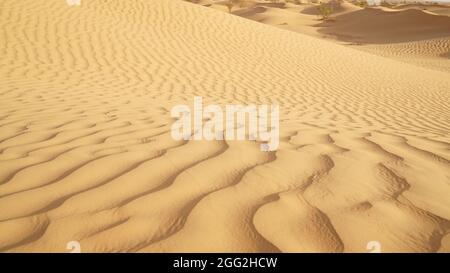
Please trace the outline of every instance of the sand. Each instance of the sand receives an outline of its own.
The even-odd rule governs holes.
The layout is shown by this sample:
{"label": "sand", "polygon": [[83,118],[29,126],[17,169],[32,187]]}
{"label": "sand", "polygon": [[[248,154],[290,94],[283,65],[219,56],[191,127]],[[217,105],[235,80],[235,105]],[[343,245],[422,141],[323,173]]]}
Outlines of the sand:
{"label": "sand", "polygon": [[[290,2],[271,3],[260,1],[248,1],[242,6],[236,5],[232,13],[242,17],[280,28],[324,39],[377,55],[419,66],[445,72],[450,72],[450,28],[450,5],[425,5],[409,4],[391,5],[387,7],[371,7],[363,8],[348,2],[333,3],[333,12],[328,21],[322,21],[319,15],[316,4],[305,4],[297,5]],[[209,5],[212,8],[225,11],[227,9],[222,5],[223,1],[219,1]]]}
{"label": "sand", "polygon": [[[366,252],[369,241],[379,241],[382,252],[450,252],[450,78],[447,72],[411,64],[359,50],[324,39],[273,27],[203,6],[176,0],[153,1],[133,0],[83,1],[81,6],[69,7],[63,0],[3,0],[0,12],[0,252],[68,252],[66,246],[69,241],[79,241],[82,252],[178,252],[182,251],[267,252]],[[203,96],[204,104],[280,104],[280,148],[273,152],[261,152],[256,141],[175,141],[170,134],[172,107],[181,103],[190,104],[195,96]]]}

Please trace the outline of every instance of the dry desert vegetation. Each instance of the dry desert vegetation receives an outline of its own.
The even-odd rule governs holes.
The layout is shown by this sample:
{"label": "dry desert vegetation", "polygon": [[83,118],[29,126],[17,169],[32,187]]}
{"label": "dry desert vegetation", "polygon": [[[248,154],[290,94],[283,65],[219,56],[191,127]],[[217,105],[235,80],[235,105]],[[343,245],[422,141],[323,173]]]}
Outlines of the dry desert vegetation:
{"label": "dry desert vegetation", "polygon": [[[325,21],[320,15],[317,3],[246,1],[229,10],[224,1],[138,0],[83,0],[80,6],[70,6],[63,0],[1,0],[0,10],[0,252],[67,252],[66,243],[77,240],[84,252],[367,252],[367,242],[378,241],[383,252],[450,252],[450,8],[445,5],[389,5],[366,7],[360,3],[332,2],[332,11]],[[280,108],[280,145],[276,151],[261,152],[258,141],[174,140],[170,132],[174,120],[169,113],[174,105],[191,103],[194,96],[202,96],[205,104],[278,104]]]}

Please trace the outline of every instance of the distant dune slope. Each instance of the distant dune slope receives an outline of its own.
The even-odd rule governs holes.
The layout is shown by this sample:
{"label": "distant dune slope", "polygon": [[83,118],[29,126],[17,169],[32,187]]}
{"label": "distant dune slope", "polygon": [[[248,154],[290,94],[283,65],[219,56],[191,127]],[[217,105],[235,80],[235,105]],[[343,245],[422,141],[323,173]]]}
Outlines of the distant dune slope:
{"label": "distant dune slope", "polygon": [[412,9],[397,10],[381,7],[375,8],[368,8],[357,11],[336,16],[335,19],[338,23],[328,23],[318,32],[335,35],[342,40],[359,41],[366,43],[374,43],[378,44],[391,43],[430,39],[450,36],[450,16],[433,14],[427,11]]}
{"label": "distant dune slope", "polygon": [[448,3],[447,5],[443,4],[432,4],[434,5],[426,4],[398,4],[400,5],[391,6],[391,8],[396,9],[406,9],[411,8],[416,9],[429,11],[436,14],[445,15],[450,16],[450,6]]}
{"label": "distant dune slope", "polygon": [[[400,61],[444,72],[450,72],[450,47],[450,17],[445,13],[450,11],[450,6],[436,5],[398,5],[387,7],[374,7],[362,8],[348,2],[332,3],[333,11],[330,20],[323,22],[320,18],[316,4],[273,3],[261,1],[248,1],[243,5],[236,5],[231,12],[235,15],[280,28],[329,40],[354,48]],[[209,7],[224,11],[227,10],[222,1],[212,5],[210,1]]]}
{"label": "distant dune slope", "polygon": [[[69,7],[64,0],[2,0],[0,7],[0,251],[13,252],[35,251],[65,252],[68,241],[79,241],[83,252],[118,251],[282,251],[365,252],[368,241],[379,241],[383,251],[449,251],[450,211],[450,79],[447,74],[380,57],[312,37],[283,30],[182,1],[168,0],[101,0],[83,1],[80,7]],[[279,104],[281,112],[281,143],[278,152],[264,153],[254,141],[175,141],[170,136],[170,109],[178,103],[191,103],[195,95],[204,97],[205,104]]]}
{"label": "distant dune slope", "polygon": [[373,53],[379,55],[394,59],[432,69],[446,72],[450,72],[450,37],[446,38],[441,38],[419,41],[378,45],[360,45],[354,46],[354,48]]}

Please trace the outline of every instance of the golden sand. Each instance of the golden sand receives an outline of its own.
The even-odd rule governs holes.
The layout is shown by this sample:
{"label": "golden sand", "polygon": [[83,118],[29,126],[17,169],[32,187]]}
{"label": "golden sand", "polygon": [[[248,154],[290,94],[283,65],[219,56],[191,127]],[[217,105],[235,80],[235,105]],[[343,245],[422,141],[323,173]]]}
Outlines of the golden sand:
{"label": "golden sand", "polygon": [[[384,252],[450,252],[450,78],[447,72],[380,56],[319,38],[273,27],[213,9],[176,0],[94,0],[70,7],[62,0],[2,0],[0,8],[0,252],[65,252],[68,241],[79,241],[83,252],[149,251],[154,252],[204,251],[245,252],[365,252],[368,241],[379,241]],[[174,141],[170,134],[170,110],[175,104],[191,102],[194,96],[202,96],[207,104],[280,104],[280,148],[275,152],[261,152],[256,141]]]}

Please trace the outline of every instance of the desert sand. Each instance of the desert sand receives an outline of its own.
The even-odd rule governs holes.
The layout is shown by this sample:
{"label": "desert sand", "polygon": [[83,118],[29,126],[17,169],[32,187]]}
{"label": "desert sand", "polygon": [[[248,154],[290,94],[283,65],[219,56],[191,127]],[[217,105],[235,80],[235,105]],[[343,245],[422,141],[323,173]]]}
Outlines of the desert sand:
{"label": "desert sand", "polygon": [[[420,66],[450,73],[450,5],[401,4],[378,7],[361,7],[349,2],[333,3],[333,11],[328,21],[321,20],[316,4],[310,3],[295,4],[282,2],[274,3],[248,0],[241,5],[235,5],[232,10],[233,14],[262,23],[332,41],[366,52]],[[226,12],[225,1],[210,1],[204,0],[197,3]]]}
{"label": "desert sand", "polygon": [[[322,37],[319,31],[307,26],[299,33],[246,19],[212,8],[176,0],[101,0],[83,1],[81,6],[68,6],[64,0],[3,0],[0,8],[0,252],[67,252],[68,241],[80,241],[82,252],[219,252],[368,252],[366,247],[369,241],[379,241],[382,252],[450,252],[450,79],[445,58],[439,57],[442,69],[382,56]],[[280,148],[273,152],[261,152],[257,141],[174,141],[170,134],[171,109],[174,105],[191,103],[194,96],[203,96],[206,104],[280,104]],[[447,29],[439,24],[433,27],[439,34],[419,30],[425,48],[448,53],[448,39],[440,36]],[[428,42],[434,39],[443,40],[442,44]],[[397,44],[386,44],[395,52]]]}

